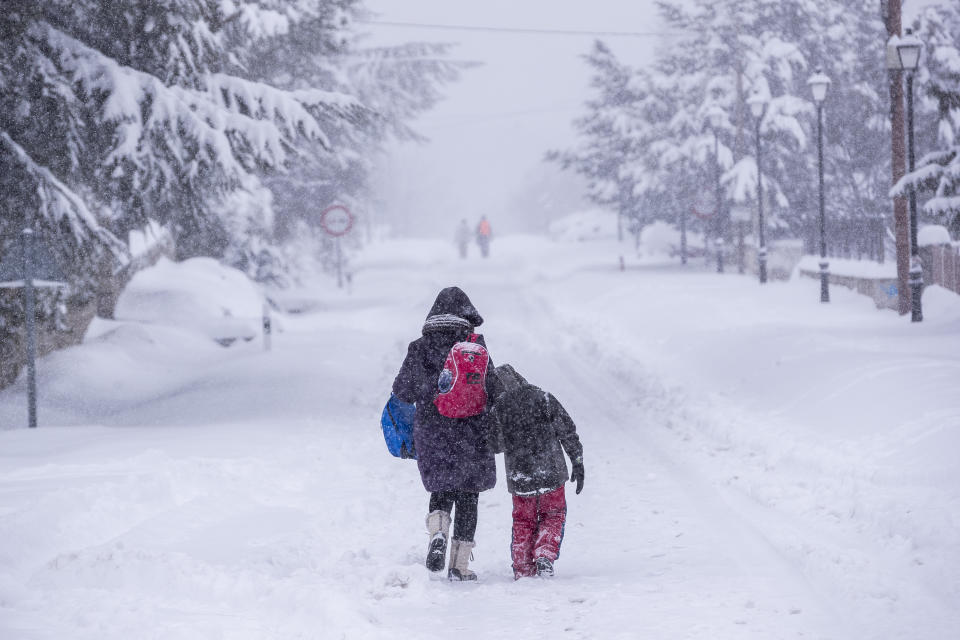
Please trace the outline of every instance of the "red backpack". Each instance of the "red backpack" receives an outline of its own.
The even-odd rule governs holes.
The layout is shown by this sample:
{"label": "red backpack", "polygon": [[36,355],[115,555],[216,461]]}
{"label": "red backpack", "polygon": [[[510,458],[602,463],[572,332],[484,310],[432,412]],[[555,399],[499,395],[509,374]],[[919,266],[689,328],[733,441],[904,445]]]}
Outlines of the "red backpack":
{"label": "red backpack", "polygon": [[441,415],[452,418],[462,418],[477,415],[483,412],[487,402],[485,380],[489,358],[487,351],[483,345],[477,343],[478,334],[471,334],[467,341],[455,343],[450,350],[438,380],[438,393],[434,399],[434,403]]}

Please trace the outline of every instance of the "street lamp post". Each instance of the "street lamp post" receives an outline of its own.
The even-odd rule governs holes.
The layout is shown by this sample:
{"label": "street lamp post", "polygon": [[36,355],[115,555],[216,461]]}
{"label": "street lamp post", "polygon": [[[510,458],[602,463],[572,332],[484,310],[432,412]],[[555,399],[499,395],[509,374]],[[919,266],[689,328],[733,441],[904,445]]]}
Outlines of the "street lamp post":
{"label": "street lamp post", "polygon": [[[913,89],[914,75],[918,67],[923,44],[913,33],[911,29],[907,29],[904,37],[895,42],[900,68],[906,72],[907,116],[908,158],[908,172],[913,173],[915,169]],[[917,235],[918,231],[916,191],[912,185],[909,189],[910,245],[911,252],[909,276],[909,283],[911,291],[911,322],[919,322],[923,320],[921,300],[923,285],[922,267],[919,254]]]}
{"label": "street lamp post", "polygon": [[765,243],[765,231],[763,205],[762,169],[761,158],[761,124],[767,110],[767,101],[758,91],[754,91],[748,103],[755,120],[756,152],[757,184],[758,210],[758,242],[759,280],[762,285],[767,282],[767,251]]}
{"label": "street lamp post", "polygon": [[819,201],[820,260],[821,302],[825,303],[829,302],[829,264],[827,257],[825,219],[824,172],[823,149],[823,105],[831,80],[819,70],[808,80],[817,108],[818,130],[818,155]]}
{"label": "street lamp post", "polygon": [[724,220],[722,210],[721,173],[719,159],[719,130],[727,116],[722,108],[714,104],[708,111],[707,115],[714,137],[714,162],[715,184],[715,210],[716,232],[717,273],[724,273]]}

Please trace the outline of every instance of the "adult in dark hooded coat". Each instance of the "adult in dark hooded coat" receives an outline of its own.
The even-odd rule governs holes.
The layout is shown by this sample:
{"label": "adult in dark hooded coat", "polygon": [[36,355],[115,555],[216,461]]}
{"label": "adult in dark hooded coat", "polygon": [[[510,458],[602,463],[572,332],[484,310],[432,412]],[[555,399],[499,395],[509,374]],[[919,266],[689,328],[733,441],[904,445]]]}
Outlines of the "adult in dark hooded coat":
{"label": "adult in dark hooded coat", "polygon": [[[433,402],[438,390],[438,380],[451,346],[466,340],[484,320],[465,293],[457,287],[447,287],[439,293],[423,325],[421,337],[410,343],[407,354],[393,385],[393,394],[402,401],[416,404],[413,434],[420,474],[425,489],[431,493],[427,523],[430,539],[426,564],[431,571],[443,570],[451,515],[456,505],[449,574],[451,579],[471,580],[477,577],[468,567],[476,530],[478,493],[495,486],[496,474],[491,425],[488,412],[465,418],[449,418],[440,414]],[[495,375],[488,375],[485,380],[488,398],[496,397],[498,388]],[[488,363],[488,371],[492,373],[493,361]],[[486,346],[480,335],[476,342]]]}

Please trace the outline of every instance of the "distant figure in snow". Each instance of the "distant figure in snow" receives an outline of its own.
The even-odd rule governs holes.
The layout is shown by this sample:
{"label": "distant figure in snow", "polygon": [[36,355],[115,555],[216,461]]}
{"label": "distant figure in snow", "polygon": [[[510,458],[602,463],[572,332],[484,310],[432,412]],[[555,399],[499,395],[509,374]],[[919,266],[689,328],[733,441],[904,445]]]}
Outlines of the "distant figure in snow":
{"label": "distant figure in snow", "polygon": [[471,235],[470,229],[466,219],[462,219],[455,235],[455,240],[458,246],[460,257],[464,260],[467,256],[467,250]]}
{"label": "distant figure in snow", "polygon": [[482,216],[476,231],[476,239],[481,251],[481,255],[485,258],[489,256],[489,249],[492,231],[490,223],[485,216]]}
{"label": "distant figure in snow", "polygon": [[571,482],[576,482],[576,494],[582,491],[584,480],[583,450],[573,421],[554,396],[531,384],[507,364],[495,368],[495,374],[500,393],[494,400],[492,412],[497,431],[496,450],[504,453],[508,490],[513,496],[513,519],[511,553],[515,579],[534,576],[552,577],[563,537],[566,512],[564,485],[568,476],[563,451],[570,457],[572,465]]}
{"label": "distant figure in snow", "polygon": [[[473,331],[484,321],[465,293],[457,287],[449,287],[440,291],[422,327],[422,336],[410,343],[406,357],[393,384],[393,394],[402,401],[416,405],[413,429],[413,437],[421,479],[430,496],[426,525],[429,537],[426,565],[430,571],[441,571],[444,567],[452,512],[454,517],[448,576],[452,580],[476,580],[476,574],[468,568],[475,542],[479,492],[493,488],[496,482],[495,459],[491,443],[493,435],[488,411],[484,408],[478,415],[456,418],[443,416],[435,403],[448,355],[455,343],[468,341],[485,346],[484,338]],[[493,364],[488,361],[490,373],[477,381],[484,386],[487,398],[495,397],[498,390],[492,371]]]}

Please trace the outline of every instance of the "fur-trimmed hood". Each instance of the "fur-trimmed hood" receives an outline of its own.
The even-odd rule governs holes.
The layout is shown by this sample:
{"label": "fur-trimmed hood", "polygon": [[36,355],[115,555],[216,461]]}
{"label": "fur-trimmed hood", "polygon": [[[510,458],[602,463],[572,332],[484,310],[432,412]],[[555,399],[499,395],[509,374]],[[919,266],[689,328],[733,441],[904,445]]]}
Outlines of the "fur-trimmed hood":
{"label": "fur-trimmed hood", "polygon": [[466,294],[458,287],[447,287],[440,291],[425,320],[423,332],[434,331],[465,330],[470,331],[483,323],[483,319]]}

